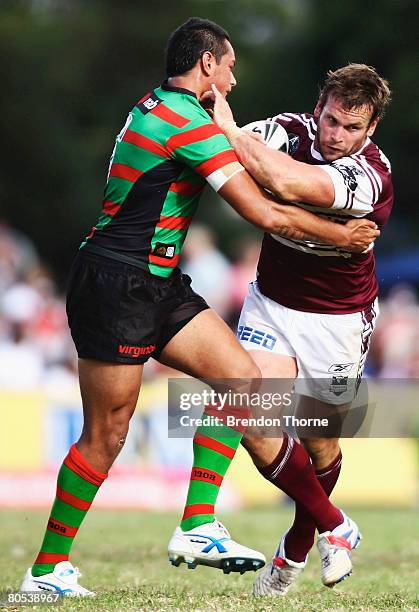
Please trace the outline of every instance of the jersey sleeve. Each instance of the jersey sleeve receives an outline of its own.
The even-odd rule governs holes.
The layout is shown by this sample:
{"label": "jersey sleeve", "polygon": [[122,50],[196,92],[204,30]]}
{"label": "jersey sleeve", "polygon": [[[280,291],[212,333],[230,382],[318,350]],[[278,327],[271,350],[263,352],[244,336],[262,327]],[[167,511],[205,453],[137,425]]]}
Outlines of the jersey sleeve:
{"label": "jersey sleeve", "polygon": [[366,161],[362,162],[354,157],[344,157],[326,165],[322,165],[318,166],[331,177],[334,186],[335,194],[335,198],[331,208],[350,211],[350,215],[362,217],[366,215],[372,211],[381,194],[382,188],[382,182],[379,175]]}
{"label": "jersey sleeve", "polygon": [[244,170],[226,137],[216,124],[212,122],[203,123],[174,135],[167,141],[166,148],[173,159],[188,166],[207,181],[215,191],[219,191],[224,184],[237,173]]}

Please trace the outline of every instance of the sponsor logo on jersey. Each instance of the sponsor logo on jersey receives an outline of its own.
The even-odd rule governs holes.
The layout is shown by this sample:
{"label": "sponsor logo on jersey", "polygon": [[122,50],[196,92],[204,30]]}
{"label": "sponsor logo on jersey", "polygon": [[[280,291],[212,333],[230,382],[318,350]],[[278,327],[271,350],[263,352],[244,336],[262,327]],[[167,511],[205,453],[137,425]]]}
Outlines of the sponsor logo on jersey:
{"label": "sponsor logo on jersey", "polygon": [[124,345],[119,344],[119,353],[132,356],[132,357],[137,358],[142,355],[147,355],[151,353],[157,348],[154,344],[143,347]]}
{"label": "sponsor logo on jersey", "polygon": [[137,106],[143,114],[146,114],[153,109],[163,101],[153,92],[149,97],[141,102],[138,103]]}
{"label": "sponsor logo on jersey", "polygon": [[264,331],[248,326],[240,325],[237,332],[237,336],[239,340],[251,342],[272,351],[277,341],[276,337]]}
{"label": "sponsor logo on jersey", "polygon": [[296,152],[299,146],[300,142],[300,138],[297,134],[291,133],[288,134],[289,144],[289,151],[288,151],[291,156]]}
{"label": "sponsor logo on jersey", "polygon": [[329,389],[329,390],[337,396],[339,396],[346,392],[348,388],[348,377],[346,376],[333,376],[332,379]]}
{"label": "sponsor logo on jersey", "polygon": [[355,176],[364,176],[365,174],[361,169],[354,166],[349,166],[333,162],[331,165],[339,171],[342,175],[345,183],[349,189],[353,192],[355,192],[358,186],[358,182]]}
{"label": "sponsor logo on jersey", "polygon": [[354,365],[354,361],[350,363],[339,363],[333,364],[329,367],[328,372],[335,373],[349,373]]}
{"label": "sponsor logo on jersey", "polygon": [[163,243],[157,242],[152,252],[154,256],[162,257],[167,259],[171,259],[174,257],[175,253],[175,245],[168,245]]}

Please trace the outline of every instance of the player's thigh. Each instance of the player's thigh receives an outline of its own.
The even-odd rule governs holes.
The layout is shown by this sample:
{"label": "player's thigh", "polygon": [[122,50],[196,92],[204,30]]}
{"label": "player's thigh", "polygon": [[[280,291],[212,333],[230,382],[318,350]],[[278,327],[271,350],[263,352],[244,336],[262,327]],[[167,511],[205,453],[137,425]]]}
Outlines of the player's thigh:
{"label": "player's thigh", "polygon": [[294,379],[298,374],[296,359],[289,355],[284,355],[273,353],[267,351],[249,350],[249,354],[258,366],[261,372],[263,378],[272,379]]}
{"label": "player's thigh", "polygon": [[237,336],[242,346],[250,353],[261,369],[264,378],[293,378],[297,375],[297,371],[295,355],[290,334],[292,323],[290,310],[263,295],[259,290],[256,282],[249,284],[249,292],[245,299],[239,319]]}
{"label": "player's thigh", "polygon": [[295,318],[295,346],[299,373],[296,385],[301,394],[314,398],[325,404],[340,406],[351,402],[355,396],[363,369],[375,320],[373,313],[368,319],[366,312],[338,315],[334,315],[299,312]]}
{"label": "player's thigh", "polygon": [[79,378],[85,421],[87,426],[96,420],[100,423],[105,423],[111,413],[118,411],[125,414],[125,417],[129,419],[135,409],[141,385],[143,365],[131,365],[107,362],[89,359],[79,359]]}
{"label": "player's thigh", "polygon": [[240,345],[235,335],[221,318],[211,309],[207,309],[200,312],[181,329],[166,345],[162,351],[159,360],[165,364],[197,378],[212,379],[254,378],[260,378],[259,369],[250,356]]}

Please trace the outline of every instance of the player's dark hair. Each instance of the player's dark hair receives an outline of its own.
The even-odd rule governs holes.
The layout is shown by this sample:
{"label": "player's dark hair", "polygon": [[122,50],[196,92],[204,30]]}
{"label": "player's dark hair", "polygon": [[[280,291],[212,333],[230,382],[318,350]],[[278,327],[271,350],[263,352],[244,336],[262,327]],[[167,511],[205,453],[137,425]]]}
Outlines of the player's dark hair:
{"label": "player's dark hair", "polygon": [[192,17],[174,31],[169,38],[166,50],[166,71],[167,77],[171,77],[184,74],[194,67],[204,52],[209,51],[215,56],[216,63],[219,64],[221,58],[227,51],[226,41],[230,39],[228,32],[210,20]]}
{"label": "player's dark hair", "polygon": [[362,64],[351,63],[334,71],[329,70],[323,87],[320,91],[319,103],[322,108],[325,105],[330,94],[341,102],[344,108],[347,110],[357,107],[368,106],[372,109],[372,113],[370,123],[382,117],[391,99],[391,92],[388,81],[381,77],[373,67]]}

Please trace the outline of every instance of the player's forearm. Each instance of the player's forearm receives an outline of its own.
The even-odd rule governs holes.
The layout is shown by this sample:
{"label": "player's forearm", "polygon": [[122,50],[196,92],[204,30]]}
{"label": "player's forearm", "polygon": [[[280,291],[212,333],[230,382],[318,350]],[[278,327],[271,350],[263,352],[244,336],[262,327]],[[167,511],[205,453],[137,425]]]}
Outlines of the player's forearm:
{"label": "player's forearm", "polygon": [[350,243],[349,233],[345,226],[323,219],[303,209],[296,206],[286,206],[273,203],[271,206],[269,228],[270,233],[278,234],[287,238],[320,242],[339,247],[348,247]]}
{"label": "player's forearm", "polygon": [[276,195],[282,197],[280,191],[281,183],[286,172],[287,163],[289,158],[284,154],[267,148],[264,144],[253,138],[233,125],[232,125],[225,130],[226,135],[234,149],[242,164],[258,183],[265,188],[270,190]]}
{"label": "player's forearm", "polygon": [[302,202],[328,208],[333,205],[335,195],[333,183],[330,177],[319,167],[299,162],[284,153],[270,149],[263,144],[247,134],[240,131],[234,123],[227,124],[226,134],[242,164],[259,184],[270,191],[283,200],[289,202]]}

